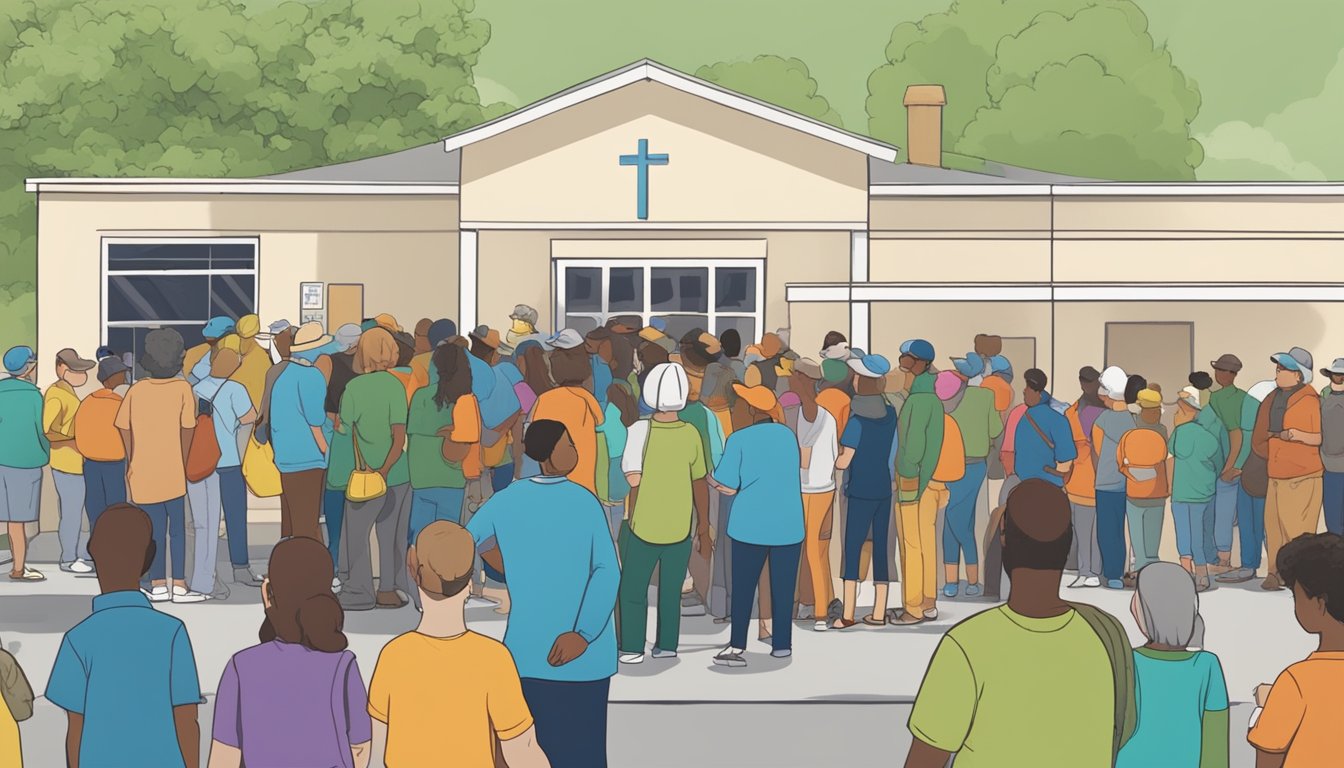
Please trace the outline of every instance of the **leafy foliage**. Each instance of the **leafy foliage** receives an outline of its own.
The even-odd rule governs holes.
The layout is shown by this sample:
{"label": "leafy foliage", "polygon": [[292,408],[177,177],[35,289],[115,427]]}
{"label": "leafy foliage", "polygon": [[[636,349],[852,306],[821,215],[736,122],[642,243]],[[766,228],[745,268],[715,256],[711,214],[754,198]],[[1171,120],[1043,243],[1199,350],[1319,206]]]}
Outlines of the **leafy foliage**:
{"label": "leafy foliage", "polygon": [[1130,0],[961,0],[945,12],[896,26],[887,49],[887,61],[869,77],[869,130],[873,136],[900,144],[906,142],[903,94],[909,84],[940,83],[946,86],[948,99],[943,125],[945,149],[1042,170],[1111,179],[1193,179],[1204,152],[1189,130],[1201,104],[1198,89],[1174,64],[1169,53],[1149,36],[1145,14]]}
{"label": "leafy foliage", "polygon": [[808,66],[798,58],[785,58],[774,55],[760,55],[750,61],[724,62],[703,66],[695,72],[696,76],[732,90],[822,121],[838,127],[843,127],[842,119],[825,98],[818,94],[818,83],[810,74]]}
{"label": "leafy foliage", "polygon": [[34,280],[35,229],[34,200],[22,189],[25,176],[252,176],[355,159],[423,144],[473,125],[507,109],[502,105],[481,106],[471,71],[491,34],[487,21],[472,16],[473,0],[294,0],[253,8],[231,0],[11,0],[0,6],[0,266],[0,285]]}

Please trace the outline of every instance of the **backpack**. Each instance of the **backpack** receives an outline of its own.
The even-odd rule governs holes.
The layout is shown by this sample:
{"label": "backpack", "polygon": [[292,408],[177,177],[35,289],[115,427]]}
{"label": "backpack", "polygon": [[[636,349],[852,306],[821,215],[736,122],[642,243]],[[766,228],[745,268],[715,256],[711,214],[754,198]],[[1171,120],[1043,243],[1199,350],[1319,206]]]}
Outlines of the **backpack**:
{"label": "backpack", "polygon": [[16,722],[23,722],[32,717],[34,694],[27,678],[14,656],[4,650],[0,650],[0,693],[5,704]]}
{"label": "backpack", "polygon": [[1112,766],[1122,747],[1132,736],[1137,725],[1136,683],[1133,653],[1123,626],[1114,618],[1092,605],[1081,603],[1068,604],[1084,619],[1099,638],[1109,658],[1113,674],[1115,704],[1113,729]]}
{"label": "backpack", "polygon": [[1121,471],[1127,479],[1126,485],[1127,496],[1136,499],[1164,499],[1170,495],[1170,481],[1167,470],[1168,445],[1161,434],[1152,429],[1138,427],[1122,436],[1119,454],[1129,460],[1121,465]]}
{"label": "backpack", "polygon": [[213,402],[229,381],[225,381],[208,401],[203,401],[197,398],[198,408],[195,428],[186,458],[185,469],[186,479],[192,483],[201,482],[216,471],[221,456],[221,452],[214,425]]}

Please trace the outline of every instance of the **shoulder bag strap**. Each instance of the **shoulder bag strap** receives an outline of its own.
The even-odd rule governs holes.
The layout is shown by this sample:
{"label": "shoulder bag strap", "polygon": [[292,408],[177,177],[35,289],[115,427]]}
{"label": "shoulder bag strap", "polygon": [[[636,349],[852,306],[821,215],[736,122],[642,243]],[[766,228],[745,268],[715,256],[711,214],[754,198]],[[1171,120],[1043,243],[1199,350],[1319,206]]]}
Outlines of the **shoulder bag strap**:
{"label": "shoulder bag strap", "polygon": [[1046,433],[1042,430],[1028,411],[1024,411],[1023,416],[1042,439],[1050,450],[1054,452],[1055,446]]}
{"label": "shoulder bag strap", "polygon": [[354,470],[360,472],[366,472],[370,469],[365,461],[360,448],[359,443],[357,428],[354,424],[350,424],[351,433],[354,458]]}

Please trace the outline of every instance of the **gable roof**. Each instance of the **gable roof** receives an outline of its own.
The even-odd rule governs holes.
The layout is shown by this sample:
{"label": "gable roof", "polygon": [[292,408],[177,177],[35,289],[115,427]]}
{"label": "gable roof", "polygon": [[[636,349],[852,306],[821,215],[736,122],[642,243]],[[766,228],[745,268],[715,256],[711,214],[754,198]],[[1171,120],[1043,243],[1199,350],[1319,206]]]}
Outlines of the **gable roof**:
{"label": "gable roof", "polygon": [[812,136],[888,162],[894,161],[898,153],[897,147],[841,129],[820,121],[738,93],[701,79],[677,71],[649,59],[643,59],[565,90],[510,113],[444,139],[443,148],[450,152],[553,114],[569,107],[641,81],[652,81]]}
{"label": "gable roof", "polygon": [[460,151],[445,152],[441,140],[428,144],[352,161],[304,169],[263,177],[269,179],[323,182],[331,181],[354,182],[412,182],[458,184],[460,176]]}

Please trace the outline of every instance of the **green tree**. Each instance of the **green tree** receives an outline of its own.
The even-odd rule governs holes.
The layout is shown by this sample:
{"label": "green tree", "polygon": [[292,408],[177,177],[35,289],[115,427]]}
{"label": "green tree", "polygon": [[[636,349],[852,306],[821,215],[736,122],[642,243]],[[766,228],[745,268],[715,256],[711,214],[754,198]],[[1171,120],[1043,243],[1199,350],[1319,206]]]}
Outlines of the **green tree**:
{"label": "green tree", "polygon": [[818,82],[811,76],[807,64],[796,58],[785,58],[774,55],[760,55],[751,61],[723,62],[700,67],[694,74],[698,77],[729,89],[828,123],[837,127],[843,127],[840,115],[831,106],[827,99],[818,94]]}
{"label": "green tree", "polygon": [[[504,105],[481,106],[471,71],[490,36],[489,23],[472,15],[475,0],[315,0],[251,7],[229,0],[27,0],[0,5],[0,273],[0,285],[34,282],[36,222],[32,196],[23,190],[25,176],[256,176],[370,156],[432,141],[505,111]],[[32,326],[5,322],[0,345],[31,340]],[[12,295],[5,318],[24,311],[22,286],[10,286],[0,296]]]}
{"label": "green tree", "polygon": [[1149,36],[1146,17],[1131,0],[961,0],[947,11],[896,27],[886,51],[887,61],[870,75],[868,106],[870,134],[901,145],[906,141],[903,95],[908,84],[940,83],[946,86],[948,103],[944,111],[944,148],[960,153],[1043,170],[1100,178],[1131,180],[1192,179],[1204,153],[1190,131],[1200,105],[1199,89],[1174,64],[1169,53]]}

